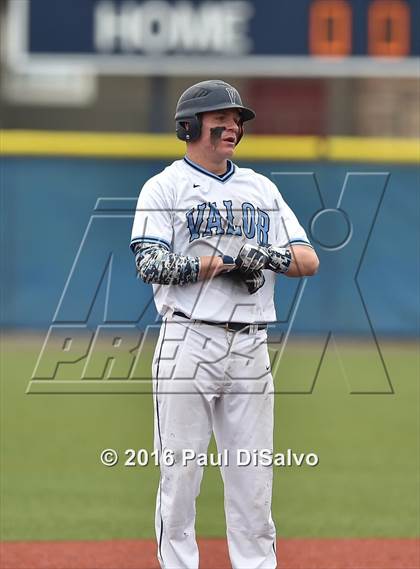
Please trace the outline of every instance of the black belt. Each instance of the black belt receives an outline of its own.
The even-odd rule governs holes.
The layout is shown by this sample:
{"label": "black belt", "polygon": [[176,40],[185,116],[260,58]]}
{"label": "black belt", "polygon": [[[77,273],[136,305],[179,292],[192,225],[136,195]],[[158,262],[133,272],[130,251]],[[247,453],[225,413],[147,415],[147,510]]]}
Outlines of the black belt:
{"label": "black belt", "polygon": [[[251,333],[257,330],[267,330],[267,324],[260,323],[258,324],[243,323],[233,322],[218,322],[202,320],[197,320],[193,319],[194,322],[210,325],[222,327],[226,329],[227,331]],[[182,317],[186,319],[191,320],[189,317],[182,312],[178,311],[174,311],[172,315]]]}

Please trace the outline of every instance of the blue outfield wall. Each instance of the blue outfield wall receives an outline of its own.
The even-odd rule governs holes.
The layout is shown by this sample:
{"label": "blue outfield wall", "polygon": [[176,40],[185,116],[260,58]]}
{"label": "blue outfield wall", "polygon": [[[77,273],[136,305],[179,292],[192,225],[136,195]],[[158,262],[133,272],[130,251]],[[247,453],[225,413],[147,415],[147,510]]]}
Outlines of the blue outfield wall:
{"label": "blue outfield wall", "polygon": [[[84,323],[94,326],[101,322],[132,324],[142,328],[156,321],[156,313],[152,300],[151,287],[136,279],[133,257],[129,245],[133,213],[139,189],[148,178],[161,170],[168,162],[159,161],[29,158],[3,158],[1,167],[2,249],[1,269],[3,289],[1,319],[2,327],[47,328],[52,323]],[[336,332],[342,334],[371,334],[372,329],[379,335],[415,335],[418,331],[419,287],[419,172],[417,166],[287,162],[245,164],[272,178],[305,227],[317,250],[321,263],[319,273],[310,279],[289,279],[279,276],[276,291],[276,302],[281,329],[286,330],[291,323],[293,332],[301,334]]]}

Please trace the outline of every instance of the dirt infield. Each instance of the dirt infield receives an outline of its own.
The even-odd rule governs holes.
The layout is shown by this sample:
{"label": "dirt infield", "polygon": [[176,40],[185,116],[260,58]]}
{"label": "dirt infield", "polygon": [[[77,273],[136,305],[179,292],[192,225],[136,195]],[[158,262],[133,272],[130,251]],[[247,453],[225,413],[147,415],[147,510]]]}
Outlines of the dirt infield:
{"label": "dirt infield", "polygon": [[[154,541],[144,540],[119,540],[115,541],[8,542],[0,543],[0,569],[159,569],[155,556],[156,548]],[[280,539],[277,545],[278,564],[279,569],[420,569],[420,541],[413,539]],[[200,569],[230,569],[225,539],[203,539],[199,541],[200,553]]]}

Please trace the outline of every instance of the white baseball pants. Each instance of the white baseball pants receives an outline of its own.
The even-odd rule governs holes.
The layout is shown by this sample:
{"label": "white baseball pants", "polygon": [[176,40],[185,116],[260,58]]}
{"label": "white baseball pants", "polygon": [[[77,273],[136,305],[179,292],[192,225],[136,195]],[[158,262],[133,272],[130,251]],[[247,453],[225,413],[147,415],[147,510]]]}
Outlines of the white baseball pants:
{"label": "white baseball pants", "polygon": [[153,366],[155,422],[155,448],[174,457],[174,465],[161,460],[156,509],[156,532],[158,543],[158,558],[162,569],[199,569],[199,554],[195,536],[195,500],[199,493],[204,468],[193,460],[185,461],[185,450],[206,454],[213,430],[219,453],[228,453],[229,461],[220,467],[224,484],[224,498],[229,554],[233,569],[270,569],[276,567],[275,528],[271,515],[272,483],[272,467],[259,465],[238,466],[237,450],[250,450],[273,449],[273,384],[266,342],[267,334],[265,330],[242,333],[230,332],[221,327],[208,325],[173,316],[163,322],[155,352]]}

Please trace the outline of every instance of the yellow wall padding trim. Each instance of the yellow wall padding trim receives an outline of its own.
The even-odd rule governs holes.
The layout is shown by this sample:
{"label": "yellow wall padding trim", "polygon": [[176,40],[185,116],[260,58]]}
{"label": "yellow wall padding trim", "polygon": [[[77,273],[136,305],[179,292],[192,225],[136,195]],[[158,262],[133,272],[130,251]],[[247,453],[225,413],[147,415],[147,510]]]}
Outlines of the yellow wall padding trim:
{"label": "yellow wall padding trim", "polygon": [[59,156],[119,158],[172,158],[184,155],[184,145],[172,135],[148,134],[93,133],[46,131],[17,131],[2,131],[0,145],[1,153],[7,155]]}
{"label": "yellow wall padding trim", "polygon": [[[122,159],[174,159],[184,156],[185,145],[172,134],[91,133],[75,132],[48,131],[4,130],[0,134],[0,154],[6,156],[43,156],[92,157]],[[313,160],[420,163],[420,139],[339,137],[281,136],[246,135],[234,154],[237,159],[262,161],[285,160]]]}
{"label": "yellow wall padding trim", "polygon": [[339,161],[388,162],[420,163],[420,139],[384,138],[341,137],[331,137],[327,139],[327,145],[326,154],[329,160]]}
{"label": "yellow wall padding trim", "polygon": [[239,159],[260,160],[286,159],[299,160],[312,160],[317,159],[319,152],[319,138],[307,136],[285,136],[247,135],[239,145],[235,153],[235,157]]}

